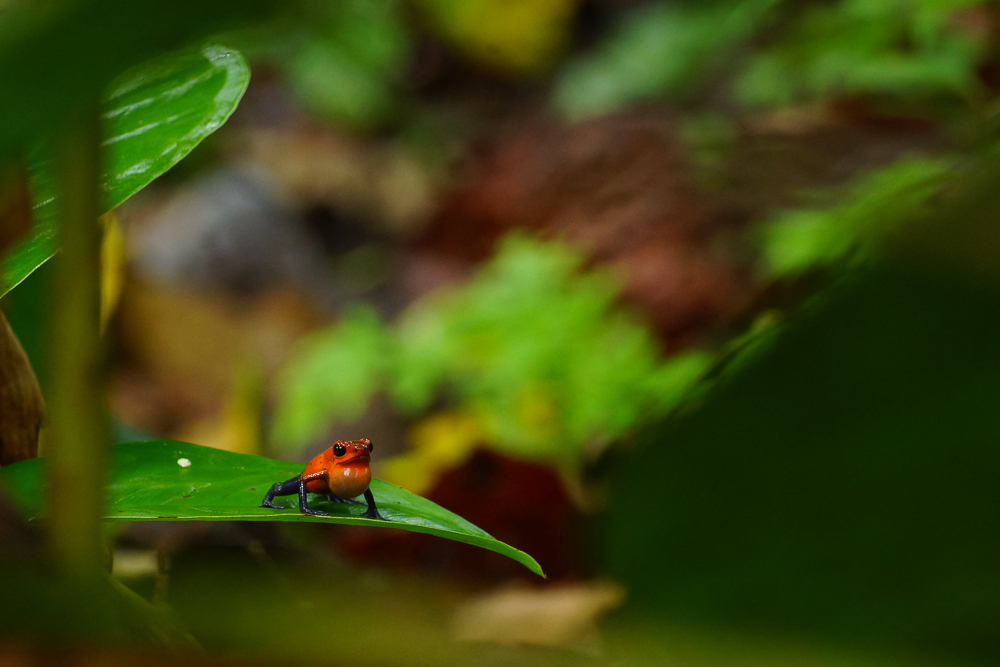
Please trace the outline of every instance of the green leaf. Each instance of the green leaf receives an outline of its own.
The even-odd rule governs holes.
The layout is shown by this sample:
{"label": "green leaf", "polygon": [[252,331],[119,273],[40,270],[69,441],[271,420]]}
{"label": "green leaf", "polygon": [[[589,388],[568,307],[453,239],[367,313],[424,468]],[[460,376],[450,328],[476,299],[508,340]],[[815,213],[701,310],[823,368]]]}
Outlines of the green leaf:
{"label": "green leaf", "polygon": [[0,163],[22,153],[84,110],[89,110],[113,79],[130,68],[167,52],[204,41],[208,36],[250,25],[284,12],[291,3],[272,0],[146,0],[87,0],[67,2],[3,2],[0,11],[0,88],[3,92],[3,122],[0,126]]}
{"label": "green leaf", "polygon": [[102,181],[106,209],[114,208],[178,162],[205,138],[221,126],[235,109],[249,82],[250,69],[239,52],[211,44],[199,53],[190,53],[154,62],[134,71],[113,85],[102,113],[107,137],[103,142],[108,154],[108,169]]}
{"label": "green leaf", "polygon": [[[374,479],[370,485],[380,512],[389,522],[363,518],[364,506],[331,503],[321,496],[310,495],[310,507],[330,512],[330,517],[300,515],[295,496],[284,500],[289,509],[279,510],[258,507],[270,485],[301,474],[302,465],[171,441],[152,441],[115,445],[112,449],[112,467],[107,510],[104,519],[110,521],[152,521],[225,520],[322,522],[397,528],[439,536],[491,550],[516,560],[543,577],[540,565],[529,555],[495,539],[471,523],[428,500],[385,482]],[[44,494],[41,487],[45,458],[29,460],[0,469],[0,480],[30,521],[43,517]],[[187,458],[191,466],[183,467],[177,462]]]}
{"label": "green leaf", "polygon": [[[238,52],[213,44],[199,52],[187,52],[150,62],[125,74],[112,85],[102,109],[106,169],[101,178],[104,210],[111,210],[176,164],[206,137],[220,127],[235,109],[249,82],[250,69]],[[58,199],[50,168],[44,160],[36,160],[32,167],[35,202],[34,223],[26,238],[5,254],[0,280],[0,297],[9,291],[55,254]]]}
{"label": "green leaf", "polygon": [[56,242],[56,229],[54,221],[49,220],[45,221],[36,219],[26,236],[4,255],[2,261],[2,273],[0,273],[0,297],[6,294],[20,283],[55,254],[57,249]]}

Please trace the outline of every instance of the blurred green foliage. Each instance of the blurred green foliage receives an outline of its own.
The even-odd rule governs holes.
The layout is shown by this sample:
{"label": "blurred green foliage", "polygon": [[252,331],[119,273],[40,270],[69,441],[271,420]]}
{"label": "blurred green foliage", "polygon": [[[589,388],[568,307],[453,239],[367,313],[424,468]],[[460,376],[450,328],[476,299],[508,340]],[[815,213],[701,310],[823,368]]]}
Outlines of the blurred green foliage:
{"label": "blurred green foliage", "polygon": [[956,11],[985,4],[982,0],[844,0],[836,3],[805,4],[788,22],[780,37],[759,52],[737,83],[737,98],[749,105],[783,106],[810,100],[861,94],[877,94],[912,101],[941,96],[971,100],[977,90],[976,67],[983,53],[973,31],[960,25],[956,18]]}
{"label": "blurred green foliage", "polygon": [[365,0],[344,0],[336,2],[305,0],[280,21],[236,36],[236,40],[252,60],[268,64],[280,72],[283,79],[306,108],[325,120],[360,129],[374,129],[394,116],[402,94],[401,83],[411,58],[414,36],[404,19],[402,4],[396,0],[369,2]]}
{"label": "blurred green foliage", "polygon": [[500,449],[525,458],[572,462],[584,448],[601,446],[640,424],[675,407],[710,364],[710,354],[692,353],[663,362],[648,330],[616,305],[618,282],[604,272],[581,273],[582,256],[564,245],[514,236],[503,243],[496,257],[468,283],[418,301],[393,328],[384,327],[370,310],[358,310],[333,327],[307,340],[283,375],[281,401],[276,417],[275,438],[281,445],[301,445],[322,433],[332,420],[357,418],[377,390],[385,391],[399,410],[409,414],[422,413],[441,397],[475,416],[488,440]]}
{"label": "blurred green foliage", "polygon": [[584,54],[568,65],[554,93],[555,106],[572,119],[609,113],[633,101],[666,96],[678,99],[727,79],[734,84],[735,100],[748,107],[788,105],[866,93],[911,102],[940,96],[972,101],[979,91],[976,69],[984,55],[973,28],[959,22],[956,12],[986,4],[983,0],[847,0],[819,3],[781,3],[777,0],[720,0],[716,2],[662,2],[638,8],[592,53]]}
{"label": "blurred green foliage", "polygon": [[656,3],[634,10],[595,51],[569,63],[558,82],[554,95],[555,106],[568,118],[577,119],[609,113],[632,101],[667,95],[682,95],[700,82],[701,77],[713,67],[725,62],[761,24],[778,0],[740,0],[736,2],[682,3]]}
{"label": "blurred green foliage", "polygon": [[278,443],[301,445],[316,437],[331,420],[337,418],[354,419],[363,413],[373,395],[383,384],[389,363],[388,355],[393,343],[391,333],[385,329],[377,315],[371,309],[358,309],[348,314],[335,326],[309,335],[299,342],[295,356],[283,373],[281,384],[281,403],[276,417],[275,436]]}
{"label": "blurred green foliage", "polygon": [[950,176],[953,165],[951,160],[942,159],[934,160],[915,158],[902,160],[858,179],[843,198],[843,203],[824,209],[799,210],[786,213],[764,227],[763,259],[769,276],[776,277],[827,267],[839,261],[862,259],[871,253],[880,241],[906,223],[921,219],[929,213],[931,200]]}
{"label": "blurred green foliage", "polygon": [[288,82],[307,107],[340,121],[356,126],[367,127],[385,119],[392,113],[398,92],[397,87],[409,59],[410,37],[403,23],[398,1],[368,2],[364,0],[347,0],[333,3],[325,2],[310,5],[314,10],[309,33],[300,36],[304,39],[300,49],[289,62],[286,71]]}
{"label": "blurred green foliage", "polygon": [[373,130],[390,123],[406,110],[409,99],[403,82],[412,63],[420,30],[411,19],[419,14],[419,22],[471,60],[503,74],[522,75],[552,66],[567,47],[575,0],[417,0],[409,9],[400,1],[345,0],[337,2],[306,0],[284,19],[267,28],[244,35],[245,43],[240,43],[252,58],[274,66],[304,106],[321,118],[357,130]]}

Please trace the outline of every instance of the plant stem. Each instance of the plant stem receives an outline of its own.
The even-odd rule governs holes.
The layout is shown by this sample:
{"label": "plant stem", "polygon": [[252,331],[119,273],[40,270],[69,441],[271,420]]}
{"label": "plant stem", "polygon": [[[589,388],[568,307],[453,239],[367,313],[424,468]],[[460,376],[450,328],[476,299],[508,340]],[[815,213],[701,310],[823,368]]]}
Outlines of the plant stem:
{"label": "plant stem", "polygon": [[106,404],[106,363],[99,331],[100,295],[100,229],[97,222],[100,208],[99,171],[101,161],[99,118],[95,107],[90,115],[81,114],[59,137],[55,147],[60,200],[59,204],[61,257],[56,261],[52,300],[51,355],[52,369],[49,441],[45,442],[48,455],[48,525],[52,552],[59,567],[70,577],[89,578],[99,573],[103,558],[100,537],[100,517],[104,509],[104,487],[106,471],[106,447],[111,439]]}

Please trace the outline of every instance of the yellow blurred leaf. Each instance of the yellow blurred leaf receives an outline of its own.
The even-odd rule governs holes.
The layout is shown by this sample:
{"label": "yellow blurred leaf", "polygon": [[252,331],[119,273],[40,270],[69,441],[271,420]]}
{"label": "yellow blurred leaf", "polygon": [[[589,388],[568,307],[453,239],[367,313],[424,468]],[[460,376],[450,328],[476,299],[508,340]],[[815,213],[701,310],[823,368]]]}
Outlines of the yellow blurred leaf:
{"label": "yellow blurred leaf", "polygon": [[555,400],[555,392],[548,385],[538,382],[528,384],[521,388],[518,405],[518,418],[524,430],[535,433],[540,440],[551,439],[557,435],[561,426]]}
{"label": "yellow blurred leaf", "polygon": [[237,300],[220,291],[198,290],[131,278],[126,285],[121,304],[121,338],[123,346],[136,366],[162,383],[208,394],[216,401],[229,393],[235,367],[249,361],[259,364],[267,378],[286,364],[295,341],[322,321],[311,303],[291,290],[276,290]]}
{"label": "yellow blurred leaf", "polygon": [[100,222],[104,229],[101,250],[101,290],[100,321],[101,331],[104,331],[119,302],[124,288],[127,257],[125,238],[122,226],[114,212],[110,212],[100,217]]}
{"label": "yellow blurred leaf", "polygon": [[234,376],[232,390],[221,412],[217,417],[192,424],[182,429],[176,436],[178,440],[238,453],[251,454],[260,454],[262,408],[263,406],[264,378],[261,366],[250,363],[245,363],[237,366]]}
{"label": "yellow blurred leaf", "polygon": [[442,36],[464,51],[470,58],[492,68],[510,73],[527,73],[542,70],[553,65],[567,42],[577,0],[419,0],[418,4],[423,8],[432,23]]}
{"label": "yellow blurred leaf", "polygon": [[387,481],[419,494],[427,491],[443,471],[454,468],[463,463],[483,439],[483,431],[478,418],[468,413],[458,412],[447,412],[434,414],[415,425],[410,432],[410,444],[413,451],[385,462],[383,475]]}

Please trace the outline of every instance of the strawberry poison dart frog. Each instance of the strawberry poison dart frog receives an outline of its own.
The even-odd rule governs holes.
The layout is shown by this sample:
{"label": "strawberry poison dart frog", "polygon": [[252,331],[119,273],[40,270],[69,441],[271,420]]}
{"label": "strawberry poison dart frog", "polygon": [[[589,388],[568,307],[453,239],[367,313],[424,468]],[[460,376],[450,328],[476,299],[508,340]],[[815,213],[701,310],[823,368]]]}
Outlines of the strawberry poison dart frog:
{"label": "strawberry poison dart frog", "polygon": [[334,445],[311,460],[302,474],[283,482],[274,484],[267,493],[260,506],[278,509],[286,509],[272,503],[274,497],[298,494],[299,509],[302,514],[326,516],[330,513],[308,508],[306,492],[326,495],[328,500],[339,503],[362,504],[353,498],[363,493],[367,504],[367,510],[362,516],[369,518],[385,520],[378,512],[372,492],[369,488],[371,477],[369,463],[373,445],[368,438],[351,441],[337,441]]}

